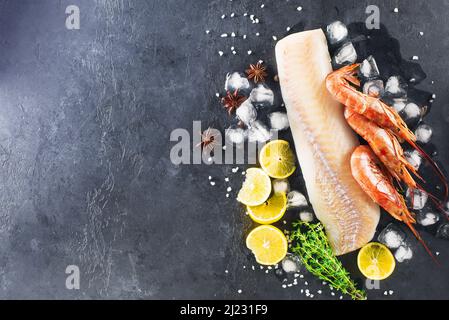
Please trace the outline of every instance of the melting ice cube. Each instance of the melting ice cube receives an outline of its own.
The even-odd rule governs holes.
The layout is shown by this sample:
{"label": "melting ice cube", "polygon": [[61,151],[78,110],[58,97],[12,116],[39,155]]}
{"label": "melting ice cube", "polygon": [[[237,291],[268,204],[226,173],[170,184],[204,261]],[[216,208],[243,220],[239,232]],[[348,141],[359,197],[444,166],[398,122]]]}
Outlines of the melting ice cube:
{"label": "melting ice cube", "polygon": [[243,143],[244,142],[247,135],[247,131],[241,128],[237,128],[231,127],[227,129],[226,128],[225,135],[226,140],[234,144],[236,144],[238,145]]}
{"label": "melting ice cube", "polygon": [[313,213],[312,213],[308,211],[303,211],[301,212],[300,212],[299,216],[301,221],[308,222],[312,222],[314,220],[314,216]]}
{"label": "melting ice cube", "polygon": [[443,223],[438,227],[436,235],[439,238],[449,240],[449,223]]}
{"label": "melting ice cube", "polygon": [[287,194],[290,190],[290,186],[288,180],[286,179],[274,179],[272,182],[272,186],[274,194],[275,193],[283,193]]}
{"label": "melting ice cube", "polygon": [[360,72],[364,78],[368,79],[372,79],[380,76],[379,68],[378,70],[377,64],[373,56],[370,56],[362,62],[360,66]]}
{"label": "melting ice cube", "polygon": [[296,273],[300,271],[301,269],[301,261],[299,257],[290,253],[287,253],[286,257],[281,261],[282,269],[287,273]]}
{"label": "melting ice cube", "polygon": [[345,24],[340,21],[335,21],[327,26],[326,31],[327,37],[330,44],[333,45],[341,42],[347,38],[348,34],[348,30]]}
{"label": "melting ice cube", "polygon": [[259,84],[258,86],[251,91],[250,96],[251,101],[254,105],[262,107],[272,106],[274,102],[274,95],[273,91],[264,84]]}
{"label": "melting ice cube", "polygon": [[405,106],[407,105],[407,101],[404,99],[400,99],[401,98],[397,99],[393,99],[392,107],[393,105],[393,107],[398,113],[404,110]]}
{"label": "melting ice cube", "polygon": [[352,43],[348,42],[343,45],[337,52],[334,57],[334,60],[337,65],[350,64],[354,63],[357,59],[357,54],[355,49]]}
{"label": "melting ice cube", "polygon": [[248,131],[248,140],[251,142],[256,142],[263,143],[271,139],[272,135],[272,134],[267,127],[267,126],[258,120],[257,120],[253,122],[252,123]]}
{"label": "melting ice cube", "polygon": [[420,121],[422,113],[422,111],[420,107],[414,103],[407,103],[405,107],[400,113],[400,115],[404,120],[409,127],[413,127],[414,126]]}
{"label": "melting ice cube", "polygon": [[268,115],[270,123],[272,129],[277,130],[279,131],[284,130],[289,128],[289,123],[288,118],[286,113],[280,112],[274,112],[269,115]]}
{"label": "melting ice cube", "polygon": [[418,214],[417,219],[417,221],[420,225],[425,226],[429,226],[434,224],[438,222],[439,221],[439,217],[437,214],[430,212],[426,212],[428,213],[422,213]]}
{"label": "melting ice cube", "polygon": [[420,124],[415,131],[415,134],[418,142],[424,143],[428,143],[430,140],[432,136],[432,129],[429,125],[425,124]]}
{"label": "melting ice cube", "polygon": [[406,192],[406,196],[409,203],[412,207],[415,210],[419,210],[423,209],[428,199],[428,197],[427,193],[417,189],[413,189],[413,195],[409,187]]}
{"label": "melting ice cube", "polygon": [[226,78],[225,87],[225,91],[234,92],[237,90],[242,93],[243,92],[249,92],[251,85],[249,81],[245,75],[241,73],[237,72],[232,72],[234,73],[227,74]]}
{"label": "melting ice cube", "polygon": [[303,207],[308,205],[307,200],[303,194],[299,192],[294,190],[295,191],[290,191],[287,196],[287,205],[289,208],[296,207]]}
{"label": "melting ice cube", "polygon": [[409,163],[416,169],[414,170],[418,170],[422,162],[422,158],[420,154],[417,150],[407,150],[405,151],[404,152],[404,156]]}
{"label": "melting ice cube", "polygon": [[256,119],[257,117],[257,113],[256,109],[251,102],[250,99],[246,99],[240,106],[236,111],[236,114],[239,120],[241,120],[244,124],[248,126],[252,124]]}
{"label": "melting ice cube", "polygon": [[386,85],[385,86],[385,91],[391,95],[393,96],[400,97],[405,97],[407,93],[406,90],[408,85],[404,82],[402,80],[399,76],[391,76],[387,81]]}
{"label": "melting ice cube", "polygon": [[404,243],[406,237],[405,233],[392,223],[391,223],[385,227],[381,232],[378,237],[379,241],[384,244],[388,247],[392,249],[396,249],[397,248]]}
{"label": "melting ice cube", "polygon": [[410,247],[406,245],[401,245],[396,251],[394,255],[397,261],[401,263],[407,260],[409,260],[413,257],[413,253]]}
{"label": "melting ice cube", "polygon": [[373,80],[366,82],[363,87],[363,93],[364,93],[373,97],[381,97],[384,93],[384,85],[382,80]]}

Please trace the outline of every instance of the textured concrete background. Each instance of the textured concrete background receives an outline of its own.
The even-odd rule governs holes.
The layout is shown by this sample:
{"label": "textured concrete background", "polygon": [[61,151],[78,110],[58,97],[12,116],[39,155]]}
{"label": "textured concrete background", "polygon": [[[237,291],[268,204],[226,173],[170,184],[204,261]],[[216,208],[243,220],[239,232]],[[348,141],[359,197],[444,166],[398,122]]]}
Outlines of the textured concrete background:
{"label": "textured concrete background", "polygon": [[[303,299],[298,290],[306,288],[302,279],[297,287],[282,289],[280,280],[272,273],[249,269],[255,262],[243,244],[250,223],[235,200],[225,198],[225,185],[221,182],[213,189],[208,182],[209,175],[219,179],[232,175],[230,166],[175,166],[170,161],[170,132],[177,127],[191,130],[194,119],[222,130],[230,123],[215,96],[222,88],[226,71],[243,70],[248,63],[264,58],[274,75],[275,64],[272,35],[283,36],[286,27],[296,25],[296,29],[319,27],[337,18],[347,23],[364,22],[366,4],[378,4],[381,8],[381,21],[399,42],[404,59],[417,55],[428,77],[419,87],[438,95],[427,121],[434,129],[434,142],[439,151],[439,159],[449,168],[449,143],[447,136],[449,119],[447,79],[449,45],[447,17],[449,6],[447,1],[348,1],[289,0],[278,1],[222,0],[218,1],[69,0],[0,0],[0,298],[62,298],[66,299],[113,298],[236,298]],[[449,298],[449,244],[423,231],[425,239],[434,250],[439,252],[443,267],[437,268],[419,245],[414,248],[415,256],[410,263],[400,265],[392,277],[381,283],[381,289],[369,291],[369,298]],[[65,8],[72,3],[81,8],[81,30],[72,32],[65,28]],[[65,267],[72,263],[81,269],[81,289],[72,291],[65,289]],[[305,275],[311,291],[324,290],[317,298],[334,298],[313,277]],[[362,279],[354,263],[355,254],[342,258],[357,279]],[[255,13],[262,21],[256,26],[241,16],[244,12]],[[220,33],[248,34],[248,39],[219,38]],[[238,18],[221,20],[220,15],[235,12]],[[234,176],[230,182],[237,190],[242,176]],[[298,172],[293,184],[301,188],[301,180]],[[394,296],[384,297],[383,291],[394,290]],[[229,46],[235,46],[239,53],[233,57]],[[253,56],[244,55],[249,48],[255,52]],[[217,53],[220,49],[226,52],[221,59]],[[400,9],[398,14],[391,12],[397,5]],[[300,4],[303,12],[295,11]],[[383,225],[390,219],[384,216]]]}

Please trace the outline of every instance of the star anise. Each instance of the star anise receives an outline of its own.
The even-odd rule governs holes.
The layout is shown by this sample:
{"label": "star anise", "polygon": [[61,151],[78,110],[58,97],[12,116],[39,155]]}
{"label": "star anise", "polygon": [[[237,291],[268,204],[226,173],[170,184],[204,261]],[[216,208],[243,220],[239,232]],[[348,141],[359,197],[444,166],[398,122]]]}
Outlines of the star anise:
{"label": "star anise", "polygon": [[260,61],[256,63],[258,64],[250,64],[250,68],[246,70],[247,78],[251,80],[252,79],[253,79],[255,83],[262,82],[264,82],[268,74],[266,72],[266,67],[262,65]]}
{"label": "star anise", "polygon": [[235,90],[233,93],[228,91],[225,97],[222,98],[222,103],[224,107],[228,112],[230,114],[238,108],[247,98],[238,94],[238,90]]}
{"label": "star anise", "polygon": [[201,134],[201,142],[196,146],[202,148],[204,152],[208,151],[209,153],[217,144],[217,142],[215,134],[210,126],[207,130],[202,133]]}

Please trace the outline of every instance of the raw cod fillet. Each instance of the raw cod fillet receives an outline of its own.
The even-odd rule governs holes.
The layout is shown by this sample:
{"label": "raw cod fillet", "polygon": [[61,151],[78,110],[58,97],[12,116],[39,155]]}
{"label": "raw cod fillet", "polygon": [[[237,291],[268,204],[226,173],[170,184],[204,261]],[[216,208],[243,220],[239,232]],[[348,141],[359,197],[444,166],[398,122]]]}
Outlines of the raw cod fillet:
{"label": "raw cod fillet", "polygon": [[356,250],[370,241],[374,235],[380,216],[380,209],[362,190],[351,174],[350,157],[353,151],[359,144],[356,136],[344,119],[342,106],[331,97],[325,86],[325,78],[332,70],[326,39],[321,29],[291,34],[276,44],[276,55],[280,85],[294,140],[300,167],[304,177],[309,198],[317,217],[325,227],[328,238],[335,254],[340,255]]}

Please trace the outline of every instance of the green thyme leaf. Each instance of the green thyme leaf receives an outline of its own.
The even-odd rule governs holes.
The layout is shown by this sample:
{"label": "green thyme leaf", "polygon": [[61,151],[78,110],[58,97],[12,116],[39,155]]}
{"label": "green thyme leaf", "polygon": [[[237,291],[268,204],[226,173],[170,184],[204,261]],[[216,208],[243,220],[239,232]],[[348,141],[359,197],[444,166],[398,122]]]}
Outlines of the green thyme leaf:
{"label": "green thyme leaf", "polygon": [[359,290],[351,279],[349,273],[346,271],[341,263],[333,253],[332,249],[329,244],[324,228],[320,223],[314,224],[299,221],[292,224],[294,228],[290,238],[295,242],[290,251],[299,256],[308,271],[322,280],[327,282],[330,286],[344,294],[350,295],[353,300],[362,300],[366,299],[366,294],[363,290]]}

